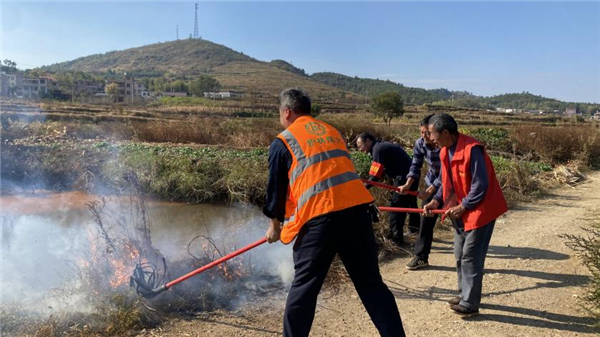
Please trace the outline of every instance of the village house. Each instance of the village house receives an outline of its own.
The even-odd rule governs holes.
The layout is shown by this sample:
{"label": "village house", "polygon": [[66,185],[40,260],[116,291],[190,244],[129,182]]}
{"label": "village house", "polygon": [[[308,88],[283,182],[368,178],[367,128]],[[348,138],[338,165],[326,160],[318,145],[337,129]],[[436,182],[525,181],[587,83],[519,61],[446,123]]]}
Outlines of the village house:
{"label": "village house", "polygon": [[123,80],[118,80],[108,81],[106,84],[116,83],[119,87],[119,90],[117,98],[117,102],[127,102],[134,101],[134,97],[142,97],[142,92],[146,90],[144,84],[138,81],[136,82],[134,78],[129,77]]}
{"label": "village house", "polygon": [[104,93],[104,83],[99,81],[82,80],[76,82],[75,88],[75,92],[80,96],[84,95],[85,96],[92,96],[98,93]]}
{"label": "village house", "polygon": [[45,94],[47,94],[49,90],[55,89],[57,84],[52,77],[46,76],[40,76],[37,78],[21,78],[21,88],[17,87],[16,97],[28,98],[27,99],[39,98]]}
{"label": "village house", "polygon": [[222,91],[218,92],[204,92],[203,95],[206,98],[220,99],[237,98],[241,97],[243,95],[239,92],[231,91]]}
{"label": "village house", "polygon": [[572,107],[569,107],[565,109],[564,115],[567,116],[572,116],[576,115],[577,111],[576,108]]}
{"label": "village house", "polygon": [[154,98],[156,97],[155,92],[146,90],[143,90],[141,93],[141,97],[145,99],[149,99]]}

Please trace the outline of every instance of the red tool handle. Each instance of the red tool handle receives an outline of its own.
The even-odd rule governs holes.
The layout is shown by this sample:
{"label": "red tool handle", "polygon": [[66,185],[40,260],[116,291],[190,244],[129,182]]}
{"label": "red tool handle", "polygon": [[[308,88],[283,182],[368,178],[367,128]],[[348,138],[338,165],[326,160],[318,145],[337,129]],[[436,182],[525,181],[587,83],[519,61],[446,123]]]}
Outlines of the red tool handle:
{"label": "red tool handle", "polygon": [[267,238],[263,238],[249,245],[231,253],[205,265],[191,272],[172,281],[167,283],[164,288],[168,289],[174,285],[203,272],[215,266],[235,257],[264,243],[267,242]]}
{"label": "red tool handle", "polygon": [[[400,189],[391,185],[381,183],[365,179],[361,179],[363,182],[371,185],[384,188],[393,191],[400,193]],[[418,196],[420,192],[416,191],[405,191],[404,194],[412,195],[414,196]]]}
{"label": "red tool handle", "polygon": [[[423,213],[423,209],[410,208],[390,207],[379,207],[377,208],[381,211],[397,212],[412,213]],[[433,215],[434,214],[445,214],[446,210],[432,210]]]}

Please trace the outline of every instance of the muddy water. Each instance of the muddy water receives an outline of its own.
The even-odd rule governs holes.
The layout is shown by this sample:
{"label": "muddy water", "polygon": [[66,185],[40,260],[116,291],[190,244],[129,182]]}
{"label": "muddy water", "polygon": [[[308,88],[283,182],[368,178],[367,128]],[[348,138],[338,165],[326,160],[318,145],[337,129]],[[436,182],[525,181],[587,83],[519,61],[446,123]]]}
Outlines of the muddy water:
{"label": "muddy water", "polygon": [[[63,287],[76,272],[76,261],[89,256],[91,233],[97,229],[86,203],[98,200],[98,196],[77,192],[55,194],[36,191],[32,194],[5,196],[0,197],[1,217],[1,288],[2,302],[35,300],[41,294]],[[260,239],[264,234],[267,225],[266,218],[256,206],[238,205],[191,205],[163,202],[148,202],[149,222],[153,244],[169,261],[188,255],[188,245],[193,238],[200,235],[209,236],[223,249],[229,251]],[[265,244],[251,251],[253,264],[271,269],[272,275],[280,274],[285,283],[290,277],[291,248],[280,244],[272,245]],[[195,241],[189,248],[198,250],[202,241]],[[111,198],[109,203],[119,204],[119,199]]]}

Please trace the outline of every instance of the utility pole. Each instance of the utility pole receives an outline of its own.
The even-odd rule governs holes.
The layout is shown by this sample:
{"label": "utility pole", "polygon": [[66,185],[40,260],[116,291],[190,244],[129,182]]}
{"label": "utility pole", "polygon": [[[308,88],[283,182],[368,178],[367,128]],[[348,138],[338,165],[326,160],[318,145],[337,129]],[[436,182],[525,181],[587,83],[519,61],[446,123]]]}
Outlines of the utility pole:
{"label": "utility pole", "polygon": [[198,20],[198,14],[197,16],[198,9],[198,5],[196,2],[195,7],[195,15],[194,32],[193,37],[194,39],[198,39],[199,37]]}
{"label": "utility pole", "polygon": [[131,102],[133,106],[134,101],[134,97],[135,85],[133,72],[131,76],[132,83],[131,98]]}
{"label": "utility pole", "polygon": [[179,40],[178,33],[178,25],[176,25],[176,40]]}

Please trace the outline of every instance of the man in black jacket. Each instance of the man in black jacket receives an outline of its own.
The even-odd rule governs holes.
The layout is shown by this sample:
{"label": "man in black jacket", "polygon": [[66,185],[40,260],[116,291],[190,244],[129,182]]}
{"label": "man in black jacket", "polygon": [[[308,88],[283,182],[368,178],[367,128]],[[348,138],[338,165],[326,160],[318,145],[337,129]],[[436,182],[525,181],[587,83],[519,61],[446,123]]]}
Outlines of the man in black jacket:
{"label": "man in black jacket", "polygon": [[[369,173],[371,181],[378,181],[385,175],[392,179],[394,186],[398,187],[405,184],[412,160],[402,147],[394,143],[378,140],[370,133],[364,132],[357,137],[356,143],[358,150],[369,154],[373,157],[373,162]],[[403,245],[403,229],[407,213],[391,212],[389,219],[389,234],[391,239],[398,245]],[[392,191],[389,202],[389,207],[394,207],[417,208],[417,200],[415,196],[409,195],[402,195]],[[409,217],[409,228],[411,232],[418,232],[420,225],[420,215],[412,212]],[[410,189],[412,192],[418,190],[418,184],[414,184]],[[369,184],[367,188],[372,187]]]}

